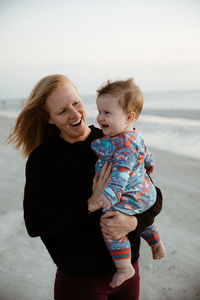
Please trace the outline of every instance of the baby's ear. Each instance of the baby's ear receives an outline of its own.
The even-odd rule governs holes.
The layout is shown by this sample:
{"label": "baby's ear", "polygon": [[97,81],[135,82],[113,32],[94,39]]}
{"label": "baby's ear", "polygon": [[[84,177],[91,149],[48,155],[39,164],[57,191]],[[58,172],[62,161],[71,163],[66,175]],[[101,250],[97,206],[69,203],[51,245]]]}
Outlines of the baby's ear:
{"label": "baby's ear", "polygon": [[132,111],[128,113],[128,120],[133,121],[135,120],[135,114],[136,116],[135,112]]}

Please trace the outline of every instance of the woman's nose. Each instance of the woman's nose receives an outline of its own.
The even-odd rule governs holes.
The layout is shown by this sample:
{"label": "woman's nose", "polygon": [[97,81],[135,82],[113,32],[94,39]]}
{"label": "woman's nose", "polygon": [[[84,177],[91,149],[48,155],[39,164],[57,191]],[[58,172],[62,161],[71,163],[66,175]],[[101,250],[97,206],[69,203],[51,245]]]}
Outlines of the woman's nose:
{"label": "woman's nose", "polygon": [[70,114],[71,118],[73,118],[77,116],[79,115],[77,114],[79,114],[77,110],[73,108],[71,108]]}

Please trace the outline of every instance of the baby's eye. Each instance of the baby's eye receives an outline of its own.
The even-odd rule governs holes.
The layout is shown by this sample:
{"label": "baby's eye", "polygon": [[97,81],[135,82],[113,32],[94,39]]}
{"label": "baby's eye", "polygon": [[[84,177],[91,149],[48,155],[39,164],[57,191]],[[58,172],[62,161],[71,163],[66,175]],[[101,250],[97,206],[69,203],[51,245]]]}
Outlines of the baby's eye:
{"label": "baby's eye", "polygon": [[105,110],[105,114],[110,114],[110,112],[106,111]]}

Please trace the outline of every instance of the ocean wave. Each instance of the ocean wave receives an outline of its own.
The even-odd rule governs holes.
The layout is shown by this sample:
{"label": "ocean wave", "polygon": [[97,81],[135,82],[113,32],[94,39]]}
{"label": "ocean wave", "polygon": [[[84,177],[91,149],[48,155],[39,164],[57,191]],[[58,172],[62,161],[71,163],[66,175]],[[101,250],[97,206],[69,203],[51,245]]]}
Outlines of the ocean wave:
{"label": "ocean wave", "polygon": [[190,126],[197,127],[195,126],[200,127],[200,121],[198,120],[192,120],[184,118],[176,118],[164,117],[152,115],[143,115],[142,117],[141,115],[139,121],[142,122],[149,122],[154,123],[165,124],[165,125],[169,124],[173,126],[179,126],[186,127]]}
{"label": "ocean wave", "polygon": [[[142,115],[136,123],[135,126],[138,131],[144,138],[147,146],[156,148],[160,150],[164,150],[173,153],[196,159],[200,159],[200,120],[193,120],[185,118],[173,118],[160,116],[148,115]],[[96,110],[91,107],[87,110],[87,114],[91,123],[96,123],[96,117],[97,113]]]}
{"label": "ocean wave", "polygon": [[[149,147],[153,147],[162,150],[168,151],[172,153],[178,154],[192,158],[200,159],[200,121],[182,118],[173,118],[160,116],[148,115],[142,115],[135,125],[139,133],[144,137],[146,145]],[[90,106],[88,107],[86,106],[87,115],[89,123],[97,125],[96,118],[97,114],[97,110],[95,105]],[[16,119],[20,111],[12,111],[0,110],[0,115],[9,118]]]}

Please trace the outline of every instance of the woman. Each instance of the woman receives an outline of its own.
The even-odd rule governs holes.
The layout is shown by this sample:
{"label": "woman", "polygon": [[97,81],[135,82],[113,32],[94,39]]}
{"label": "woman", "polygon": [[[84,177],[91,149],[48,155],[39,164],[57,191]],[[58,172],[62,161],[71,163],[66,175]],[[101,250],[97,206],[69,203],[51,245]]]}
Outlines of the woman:
{"label": "woman", "polygon": [[[52,75],[44,78],[34,87],[24,108],[18,118],[14,129],[10,136],[10,141],[15,143],[18,150],[21,146],[25,156],[29,156],[26,165],[26,180],[24,198],[24,217],[27,230],[31,237],[39,236],[45,245],[57,267],[57,272],[55,282],[54,296],[56,300],[75,299],[101,300],[114,299],[139,299],[139,275],[138,262],[140,242],[139,235],[145,227],[153,223],[154,216],[160,212],[161,208],[160,200],[150,209],[137,217],[125,215],[119,212],[108,212],[102,216],[96,200],[100,194],[106,183],[110,172],[110,167],[105,165],[99,180],[93,179],[97,157],[91,149],[91,142],[95,139],[102,137],[101,130],[92,126],[87,127],[85,110],[76,88],[68,78],[62,75]],[[119,238],[127,234],[131,243],[134,247],[132,262],[136,272],[134,276],[119,287],[112,289],[109,285],[112,275],[116,271],[102,236],[102,231],[106,238]]]}

